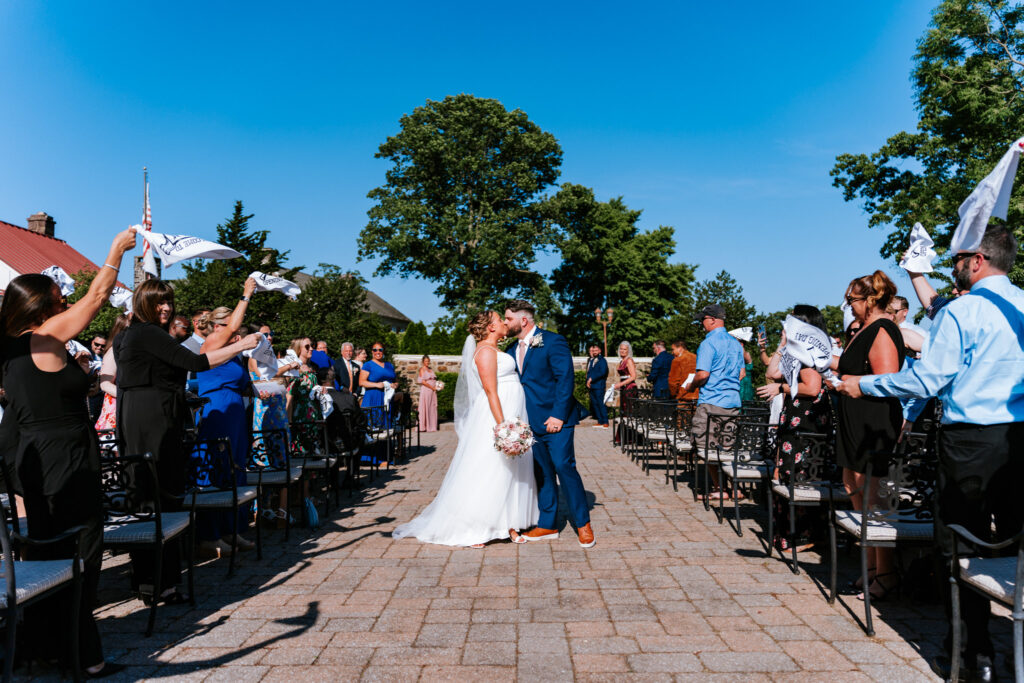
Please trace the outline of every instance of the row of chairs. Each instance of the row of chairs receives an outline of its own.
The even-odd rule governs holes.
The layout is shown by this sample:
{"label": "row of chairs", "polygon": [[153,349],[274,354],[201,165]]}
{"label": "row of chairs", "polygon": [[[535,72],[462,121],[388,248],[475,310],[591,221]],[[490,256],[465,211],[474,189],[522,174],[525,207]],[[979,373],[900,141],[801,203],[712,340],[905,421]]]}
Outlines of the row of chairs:
{"label": "row of chairs", "polygon": [[[743,534],[738,492],[762,491],[767,510],[766,548],[769,555],[774,554],[776,500],[788,507],[788,557],[780,547],[779,556],[798,574],[797,508],[826,507],[829,524],[829,603],[837,597],[837,550],[839,533],[859,545],[861,581],[868,585],[868,549],[935,545],[934,500],[938,484],[935,423],[925,423],[923,432],[905,434],[893,452],[875,454],[884,464],[885,475],[865,478],[864,487],[852,493],[865,502],[860,510],[853,510],[835,458],[835,434],[788,432],[786,442],[799,445],[788,452],[779,447],[779,430],[769,423],[769,408],[761,402],[744,403],[739,415],[712,415],[702,443],[692,443],[693,403],[659,400],[643,395],[624,398],[615,432],[625,452],[649,475],[652,456],[662,458],[666,479],[677,489],[680,459],[693,474],[692,487],[695,501],[699,491],[710,492],[709,466],[718,466],[724,489],[730,488],[736,534]],[[1015,659],[1018,681],[1024,673],[1021,639],[1024,623],[1024,531],[999,544],[990,544],[953,524],[958,543],[951,563],[953,603],[958,610],[957,594],[961,587],[979,591],[1010,608],[1014,619]],[[1018,557],[982,557],[961,555],[965,543],[974,549],[996,550],[1018,544]],[[864,631],[873,636],[870,591],[864,591]],[[726,496],[718,496],[715,512],[721,524],[726,518]],[[954,639],[959,646],[959,612],[954,614]],[[711,509],[715,496],[704,496],[704,509]]]}
{"label": "row of chairs", "polygon": [[[101,475],[105,516],[103,532],[103,549],[116,553],[141,550],[155,557],[155,585],[159,587],[164,545],[180,539],[185,552],[188,595],[194,597],[194,570],[195,516],[197,511],[230,510],[236,514],[256,501],[265,501],[272,488],[297,488],[314,473],[323,477],[325,513],[332,489],[336,506],[340,503],[340,482],[348,480],[350,490],[358,486],[361,454],[370,451],[383,454],[388,467],[406,457],[411,447],[414,418],[410,400],[401,398],[389,406],[362,409],[357,445],[330,430],[326,421],[291,423],[289,432],[282,429],[255,432],[245,470],[236,463],[229,438],[198,439],[198,422],[192,421],[185,430],[184,449],[191,456],[185,492],[172,496],[162,488],[152,454],[118,454],[112,433],[101,433]],[[23,535],[13,500],[5,493],[1,494],[6,524],[0,525],[0,546],[6,590],[0,594],[0,622],[6,628],[4,681],[12,679],[17,625],[25,607],[71,585],[73,593],[70,609],[72,677],[81,680],[78,668],[78,608],[82,586],[81,534],[85,527],[77,527],[43,542]],[[72,545],[72,558],[46,561],[20,559],[23,549],[68,544]],[[159,600],[151,600],[145,636],[154,631]],[[238,544],[236,526],[227,575],[232,575]],[[256,523],[256,558],[262,559],[262,533]],[[303,443],[307,448],[300,454],[295,444]],[[290,521],[285,527],[285,539],[289,538]]]}

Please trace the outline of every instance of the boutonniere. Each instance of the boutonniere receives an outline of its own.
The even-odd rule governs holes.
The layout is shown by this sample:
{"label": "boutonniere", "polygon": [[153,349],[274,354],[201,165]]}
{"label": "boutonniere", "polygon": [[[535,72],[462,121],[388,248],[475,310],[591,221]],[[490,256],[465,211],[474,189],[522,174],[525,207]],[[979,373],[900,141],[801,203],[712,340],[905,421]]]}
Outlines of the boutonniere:
{"label": "boutonniere", "polygon": [[529,344],[530,348],[539,348],[543,346],[543,338],[541,333],[538,333],[531,337]]}

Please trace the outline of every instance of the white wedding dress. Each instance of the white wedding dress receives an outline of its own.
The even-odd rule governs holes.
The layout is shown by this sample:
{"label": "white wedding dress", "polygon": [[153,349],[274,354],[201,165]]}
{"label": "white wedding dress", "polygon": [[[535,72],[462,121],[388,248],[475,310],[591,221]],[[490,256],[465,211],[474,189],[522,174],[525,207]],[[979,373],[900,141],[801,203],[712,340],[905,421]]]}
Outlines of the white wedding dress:
{"label": "white wedding dress", "polygon": [[[476,353],[496,353],[484,347],[477,349],[473,337],[468,337],[463,352],[463,362],[456,390],[455,411],[458,444],[447,473],[435,498],[414,520],[395,528],[393,538],[414,537],[424,542],[455,546],[466,546],[509,537],[509,529],[527,529],[537,524],[539,513],[532,450],[512,459],[495,449],[493,430],[495,422],[474,361]],[[524,394],[513,359],[509,354],[497,350],[497,391],[505,420],[519,416],[524,422],[528,420]]]}

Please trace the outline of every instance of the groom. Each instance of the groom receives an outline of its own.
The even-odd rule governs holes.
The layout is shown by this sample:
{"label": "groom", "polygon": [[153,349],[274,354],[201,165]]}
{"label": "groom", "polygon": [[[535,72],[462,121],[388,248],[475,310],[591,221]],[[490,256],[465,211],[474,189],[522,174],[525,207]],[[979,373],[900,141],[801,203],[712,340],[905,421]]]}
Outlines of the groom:
{"label": "groom", "polygon": [[556,476],[564,489],[569,503],[571,517],[577,529],[580,545],[585,548],[593,547],[596,543],[590,522],[584,487],[575,466],[574,429],[580,418],[581,408],[574,397],[574,371],[572,355],[564,337],[551,332],[539,330],[534,323],[534,307],[527,301],[515,300],[506,305],[505,318],[509,333],[519,340],[507,349],[515,362],[524,390],[529,421],[535,437],[533,448],[534,468],[538,486],[538,503],[540,514],[537,527],[523,534],[528,541],[557,539],[556,518],[558,503]]}

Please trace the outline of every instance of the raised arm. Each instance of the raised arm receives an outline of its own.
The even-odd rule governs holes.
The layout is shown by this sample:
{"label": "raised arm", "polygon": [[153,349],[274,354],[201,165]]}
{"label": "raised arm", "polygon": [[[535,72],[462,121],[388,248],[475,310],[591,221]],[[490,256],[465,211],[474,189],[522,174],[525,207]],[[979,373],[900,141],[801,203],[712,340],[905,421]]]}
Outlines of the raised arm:
{"label": "raised arm", "polygon": [[208,353],[224,346],[242,324],[248,305],[249,301],[255,290],[256,284],[254,278],[247,278],[244,285],[244,293],[232,313],[226,325],[216,327],[206,338],[200,349],[201,353]]}
{"label": "raised arm", "polygon": [[124,253],[134,248],[136,244],[135,230],[130,228],[116,235],[111,245],[106,260],[93,280],[86,294],[66,310],[48,319],[36,330],[35,335],[53,338],[63,344],[76,337],[90,324],[102,306],[108,299],[115,285],[121,262]]}

